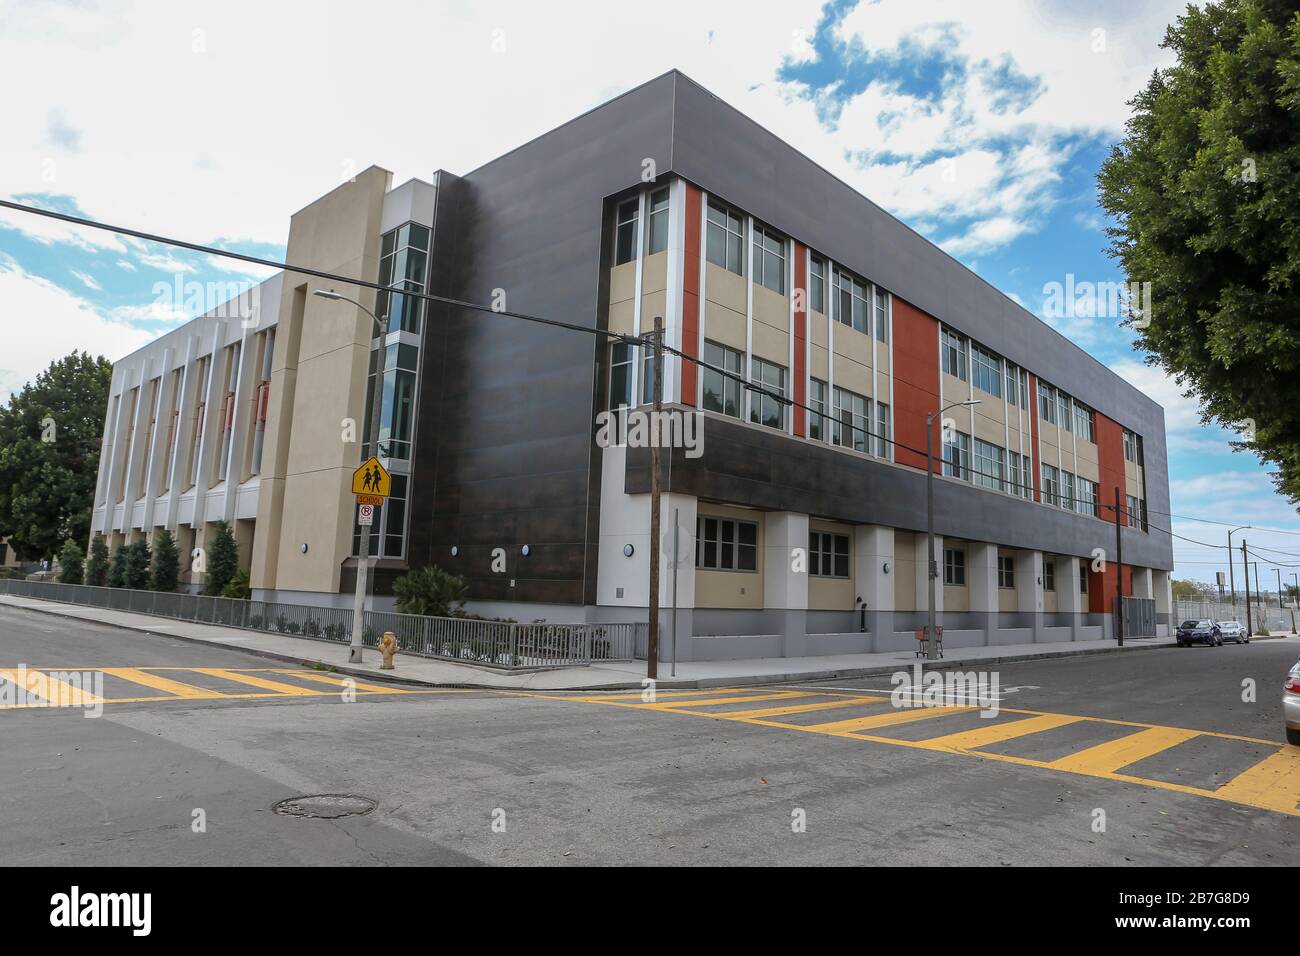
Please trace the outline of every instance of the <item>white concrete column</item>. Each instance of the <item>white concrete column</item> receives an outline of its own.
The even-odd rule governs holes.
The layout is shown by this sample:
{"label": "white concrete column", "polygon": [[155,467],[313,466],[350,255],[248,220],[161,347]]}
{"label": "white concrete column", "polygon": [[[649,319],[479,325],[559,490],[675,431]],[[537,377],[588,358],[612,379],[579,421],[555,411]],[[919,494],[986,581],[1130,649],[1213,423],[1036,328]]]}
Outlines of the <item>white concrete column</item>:
{"label": "white concrete column", "polygon": [[145,500],[143,525],[147,533],[152,532],[160,476],[168,467],[161,459],[166,448],[168,429],[173,409],[170,394],[171,370],[174,348],[166,348],[160,365],[158,392],[153,413],[155,422],[146,464]]}
{"label": "white concrete column", "polygon": [[893,635],[893,612],[895,608],[895,576],[897,572],[895,561],[894,529],[880,526],[859,526],[854,533],[854,558],[855,596],[865,601],[868,630],[871,636],[871,650],[875,652],[889,649]]}
{"label": "white concrete column", "polygon": [[773,512],[765,516],[763,559],[764,607],[774,619],[783,639],[783,656],[790,657],[804,656],[806,648],[806,613],[808,605],[808,572],[809,518],[805,513]]}
{"label": "white concrete column", "polygon": [[144,434],[148,417],[153,411],[148,393],[150,361],[145,359],[140,366],[135,390],[137,395],[131,432],[130,446],[127,450],[121,481],[123,501],[122,531],[129,534],[133,527],[133,517],[134,503],[138,500],[136,476],[145,463]]}
{"label": "white concrete column", "polygon": [[969,587],[969,610],[981,622],[985,646],[994,643],[997,635],[999,603],[998,586],[998,549],[996,545],[983,542],[970,542],[966,549],[967,579]]}
{"label": "white concrete column", "polygon": [[1077,640],[1081,614],[1086,610],[1084,596],[1080,591],[1080,559],[1071,555],[1058,555],[1055,565],[1055,573],[1057,608],[1058,614],[1069,615],[1069,625],[1071,629],[1071,640]]}
{"label": "white concrete column", "polygon": [[1157,627],[1157,635],[1162,636],[1169,636],[1175,623],[1171,618],[1173,602],[1172,598],[1171,575],[1168,570],[1152,570],[1152,587],[1156,613]]}
{"label": "white concrete column", "polygon": [[1133,567],[1131,571],[1132,575],[1132,597],[1151,599],[1154,598],[1152,569]]}
{"label": "white concrete column", "polygon": [[1039,551],[1018,551],[1015,560],[1015,573],[1017,588],[1017,609],[1022,620],[1019,625],[1032,628],[1032,641],[1036,643],[1041,638],[1042,618],[1044,607],[1043,568],[1043,554]]}

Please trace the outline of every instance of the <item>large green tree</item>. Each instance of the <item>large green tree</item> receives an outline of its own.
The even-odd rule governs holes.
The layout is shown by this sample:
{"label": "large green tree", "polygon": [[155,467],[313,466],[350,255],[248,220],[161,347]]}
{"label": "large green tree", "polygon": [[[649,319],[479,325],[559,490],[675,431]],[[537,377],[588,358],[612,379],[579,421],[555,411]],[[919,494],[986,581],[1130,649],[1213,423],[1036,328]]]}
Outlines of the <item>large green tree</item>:
{"label": "large green tree", "polygon": [[66,539],[84,543],[88,538],[112,369],[108,360],[81,352],[57,360],[0,408],[0,536],[7,536],[16,553],[24,559],[53,558]]}
{"label": "large green tree", "polygon": [[1277,487],[1294,502],[1300,499],[1300,327],[1297,302],[1300,291],[1300,19],[1294,3],[1271,0],[1224,0],[1188,10],[1167,32],[1163,45],[1177,54],[1177,65],[1156,72],[1134,101],[1124,140],[1113,148],[1099,175],[1101,205],[1117,219],[1110,248],[1131,282],[1150,282],[1152,306],[1138,330],[1140,345],[1201,402],[1204,418],[1241,430],[1241,445],[1278,466]]}

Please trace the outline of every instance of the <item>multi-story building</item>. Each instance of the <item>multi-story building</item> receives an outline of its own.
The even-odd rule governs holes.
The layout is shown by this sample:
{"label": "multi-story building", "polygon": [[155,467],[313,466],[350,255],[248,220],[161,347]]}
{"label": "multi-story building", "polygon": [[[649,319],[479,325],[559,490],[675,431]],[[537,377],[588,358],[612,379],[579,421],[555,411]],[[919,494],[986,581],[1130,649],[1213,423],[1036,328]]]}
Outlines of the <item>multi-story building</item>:
{"label": "multi-story building", "polygon": [[[1071,640],[1108,634],[1115,590],[1116,494],[1120,499],[1124,594],[1152,599],[1163,631],[1170,611],[1171,538],[1159,529],[1169,511],[1163,409],[1051,328],[851,188],[681,74],[671,71],[471,172],[391,187],[391,175],[373,167],[291,217],[286,262],[384,286],[384,292],[287,271],[263,283],[245,306],[213,310],[115,364],[93,530],[118,542],[169,527],[187,550],[199,547],[216,519],[233,523],[257,597],[345,605],[354,585],[358,531],[348,477],[369,451],[367,394],[382,355],[381,453],[394,477],[393,496],[378,517],[378,596],[406,569],[435,562],[467,579],[473,611],[528,620],[644,620],[648,601],[649,451],[597,441],[599,412],[646,402],[651,392],[647,350],[619,339],[403,295],[411,290],[638,336],[661,317],[670,353],[661,382],[666,407],[699,416],[699,446],[664,452],[662,526],[680,525],[695,554],[663,565],[665,607],[676,583],[680,659],[822,654],[909,646],[926,610],[926,416],[956,402],[934,426],[938,605],[948,644]],[[332,287],[390,319],[383,344],[363,311],[310,293]],[[763,386],[756,393],[718,369]]]}

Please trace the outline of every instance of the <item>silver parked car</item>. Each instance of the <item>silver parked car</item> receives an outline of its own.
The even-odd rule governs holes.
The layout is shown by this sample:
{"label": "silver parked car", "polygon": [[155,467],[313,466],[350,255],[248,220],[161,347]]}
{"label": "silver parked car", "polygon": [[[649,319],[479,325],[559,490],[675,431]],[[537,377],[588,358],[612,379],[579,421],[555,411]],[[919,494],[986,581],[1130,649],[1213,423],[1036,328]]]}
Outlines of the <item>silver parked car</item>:
{"label": "silver parked car", "polygon": [[1288,744],[1300,746],[1300,661],[1290,671],[1287,680],[1284,685],[1283,710]]}
{"label": "silver parked car", "polygon": [[1242,623],[1234,621],[1219,621],[1218,625],[1224,642],[1243,643],[1250,643],[1250,634]]}

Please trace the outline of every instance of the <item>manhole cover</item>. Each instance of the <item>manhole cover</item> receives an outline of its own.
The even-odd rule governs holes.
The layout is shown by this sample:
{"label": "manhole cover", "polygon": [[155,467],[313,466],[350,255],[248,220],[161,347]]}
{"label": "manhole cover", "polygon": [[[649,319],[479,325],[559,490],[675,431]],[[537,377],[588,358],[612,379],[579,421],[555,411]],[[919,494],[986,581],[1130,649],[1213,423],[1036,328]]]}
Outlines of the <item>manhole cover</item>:
{"label": "manhole cover", "polygon": [[341,794],[321,794],[290,798],[279,802],[272,808],[276,813],[289,816],[331,819],[354,815],[364,815],[372,811],[377,805],[374,801],[361,796]]}

